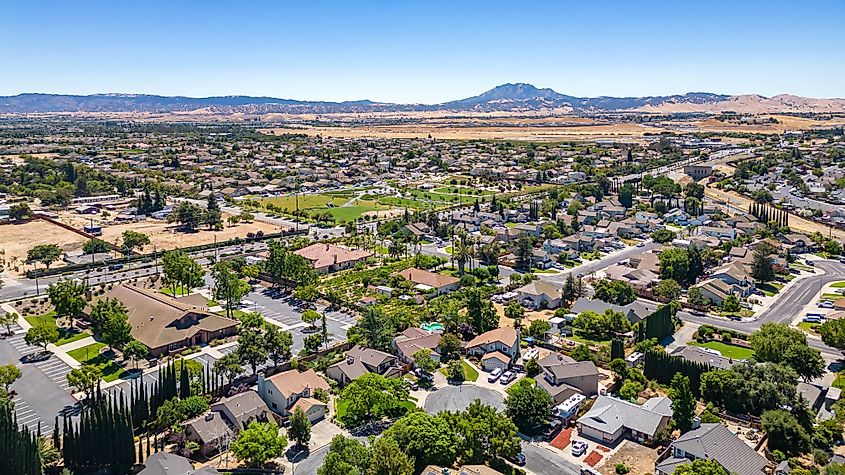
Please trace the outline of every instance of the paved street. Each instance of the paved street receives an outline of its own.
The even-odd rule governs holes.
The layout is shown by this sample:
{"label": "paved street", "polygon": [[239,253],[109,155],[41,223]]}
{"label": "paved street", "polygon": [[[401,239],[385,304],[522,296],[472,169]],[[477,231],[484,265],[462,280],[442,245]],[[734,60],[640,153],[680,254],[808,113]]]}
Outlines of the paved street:
{"label": "paved street", "polygon": [[522,447],[522,451],[526,458],[526,465],[523,467],[536,475],[580,475],[580,467],[566,460],[558,454],[547,448],[527,442],[523,442]]}
{"label": "paved street", "polygon": [[504,397],[500,392],[469,383],[465,383],[460,385],[447,385],[429,394],[426,398],[424,406],[425,410],[430,413],[435,413],[443,411],[461,411],[466,409],[471,403],[477,399],[483,403],[493,407],[499,410],[504,410]]}

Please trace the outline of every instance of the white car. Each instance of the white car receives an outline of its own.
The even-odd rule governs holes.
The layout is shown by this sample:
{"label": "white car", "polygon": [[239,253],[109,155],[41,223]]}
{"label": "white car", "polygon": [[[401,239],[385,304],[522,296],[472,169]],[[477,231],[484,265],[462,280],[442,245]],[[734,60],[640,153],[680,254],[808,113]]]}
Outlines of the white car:
{"label": "white car", "polygon": [[579,457],[585,453],[588,447],[588,444],[582,441],[573,441],[571,445],[571,454],[576,457]]}
{"label": "white car", "polygon": [[488,378],[488,382],[491,383],[495,382],[502,374],[502,372],[503,372],[501,368],[493,368],[495,369],[489,373]]}
{"label": "white car", "polygon": [[516,378],[516,373],[513,372],[509,370],[505,372],[504,372],[499,382],[503,385],[507,385],[508,384]]}

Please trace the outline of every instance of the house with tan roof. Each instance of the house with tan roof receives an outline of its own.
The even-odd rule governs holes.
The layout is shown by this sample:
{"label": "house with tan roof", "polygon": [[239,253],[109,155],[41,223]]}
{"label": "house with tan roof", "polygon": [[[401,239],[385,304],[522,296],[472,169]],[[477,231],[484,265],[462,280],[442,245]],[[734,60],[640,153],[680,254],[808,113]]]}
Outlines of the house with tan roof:
{"label": "house with tan roof", "polygon": [[482,361],[482,366],[487,372],[497,367],[506,368],[512,364],[518,353],[519,347],[519,343],[516,330],[512,327],[501,327],[481,334],[477,336],[466,345],[466,353],[470,356],[474,356],[479,357]]}
{"label": "house with tan roof", "polygon": [[317,389],[329,391],[330,387],[326,381],[311,369],[301,372],[296,369],[292,369],[274,375],[265,379],[263,372],[258,372],[258,394],[272,410],[284,417],[289,416],[297,403],[301,406],[312,423],[320,420],[325,417],[327,406],[314,397]]}
{"label": "house with tan roof", "polygon": [[403,374],[398,364],[398,358],[391,354],[374,349],[357,345],[346,352],[344,359],[326,368],[326,375],[335,380],[343,387],[366,373],[376,373],[388,377],[399,377]]}
{"label": "house with tan roof", "polygon": [[416,289],[422,292],[431,292],[436,295],[444,294],[458,289],[460,280],[454,277],[442,274],[434,273],[426,270],[415,268],[408,268],[396,273],[400,276],[414,284]]}
{"label": "house with tan roof", "polygon": [[554,283],[541,280],[535,280],[517,289],[516,289],[518,301],[522,304],[531,308],[538,309],[543,308],[554,309],[561,305],[562,295],[559,286]]}
{"label": "house with tan roof", "polygon": [[440,361],[439,345],[442,334],[438,333],[434,333],[415,327],[409,327],[403,331],[393,339],[393,348],[396,352],[400,361],[407,364],[413,362],[413,354],[422,349],[427,349],[431,351],[430,356],[436,361]]}
{"label": "house with tan roof", "polygon": [[347,269],[354,267],[356,263],[363,261],[372,256],[371,252],[360,250],[355,250],[333,244],[321,243],[316,243],[304,248],[294,251],[294,253],[310,261],[315,271],[319,273],[329,273]]}
{"label": "house with tan roof", "polygon": [[195,345],[207,344],[213,340],[235,335],[238,321],[209,312],[206,309],[181,302],[158,292],[129,285],[118,285],[99,298],[114,298],[126,306],[132,337],[149,348],[150,354],[157,357],[175,351]]}

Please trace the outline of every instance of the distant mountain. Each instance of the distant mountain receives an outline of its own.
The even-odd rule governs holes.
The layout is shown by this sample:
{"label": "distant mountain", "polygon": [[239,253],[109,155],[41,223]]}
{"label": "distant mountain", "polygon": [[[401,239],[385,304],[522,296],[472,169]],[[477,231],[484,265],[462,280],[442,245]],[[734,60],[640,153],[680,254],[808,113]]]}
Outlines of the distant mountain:
{"label": "distant mountain", "polygon": [[437,104],[401,104],[383,103],[366,100],[341,102],[319,101],[304,101],[266,97],[236,96],[223,96],[199,98],[137,94],[100,94],[90,95],[22,94],[14,96],[0,96],[0,114],[128,112],[151,113],[263,114],[272,113],[309,114],[423,111],[489,112],[500,111],[551,111],[589,113],[624,111],[666,113],[684,113],[693,112],[716,113],[727,111],[742,113],[809,112],[845,112],[845,99],[817,99],[788,95],[781,95],[768,98],[757,95],[730,96],[703,92],[694,92],[681,95],[636,97],[578,97],[561,94],[549,88],[540,88],[524,83],[501,85],[473,97]]}

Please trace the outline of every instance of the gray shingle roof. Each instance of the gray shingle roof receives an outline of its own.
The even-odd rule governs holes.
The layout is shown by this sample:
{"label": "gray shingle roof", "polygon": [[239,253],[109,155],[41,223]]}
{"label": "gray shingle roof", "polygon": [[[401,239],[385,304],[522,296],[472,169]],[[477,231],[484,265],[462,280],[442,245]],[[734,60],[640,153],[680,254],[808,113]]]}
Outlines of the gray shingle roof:
{"label": "gray shingle roof", "polygon": [[578,423],[609,434],[615,433],[621,426],[645,434],[654,435],[659,428],[664,415],[660,413],[627,401],[605,396],[599,396],[591,408],[585,415],[578,419]]}
{"label": "gray shingle roof", "polygon": [[767,460],[742,441],[726,427],[719,423],[705,423],[698,429],[688,432],[673,442],[672,446],[680,449],[698,458],[715,460],[730,473],[738,475],[760,475],[764,473],[764,469],[768,464]]}

